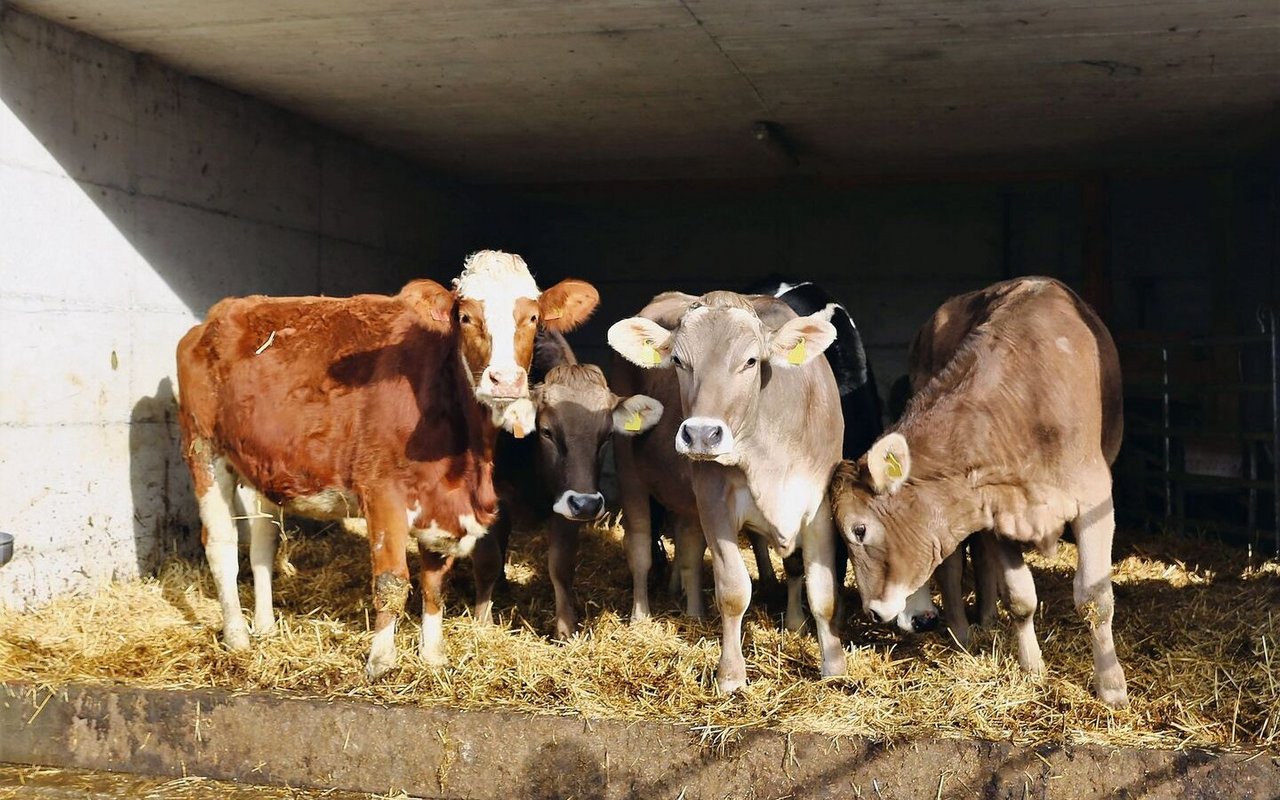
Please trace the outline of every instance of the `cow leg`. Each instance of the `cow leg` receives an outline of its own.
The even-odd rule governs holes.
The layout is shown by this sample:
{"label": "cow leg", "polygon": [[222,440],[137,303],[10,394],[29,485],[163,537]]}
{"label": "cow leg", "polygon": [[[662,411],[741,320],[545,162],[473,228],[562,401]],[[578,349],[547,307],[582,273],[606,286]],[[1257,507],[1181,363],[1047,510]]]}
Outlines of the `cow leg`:
{"label": "cow leg", "polygon": [[228,469],[223,459],[215,457],[206,465],[197,468],[207,470],[207,489],[198,498],[199,511],[202,522],[205,552],[216,587],[223,616],[223,641],[229,650],[242,650],[249,647],[249,632],[242,613],[238,591],[238,534],[233,509],[236,479]]}
{"label": "cow leg", "polygon": [[763,536],[749,532],[747,536],[751,546],[757,567],[759,592],[762,596],[771,597],[780,592],[781,586],[773,566],[770,555],[770,548]]}
{"label": "cow leg", "polygon": [[394,638],[397,620],[404,611],[410,590],[410,584],[406,556],[408,522],[403,503],[385,498],[375,498],[367,504],[366,519],[372,558],[372,574],[373,604],[375,611],[374,635],[366,667],[366,675],[371,681],[394,667],[397,656]]}
{"label": "cow leg", "polygon": [[493,622],[493,593],[505,570],[506,554],[506,544],[509,538],[510,522],[508,514],[500,514],[487,535],[477,540],[471,555],[476,594],[473,615],[475,619],[487,622]]}
{"label": "cow leg", "polygon": [[686,601],[686,613],[690,618],[701,619],[706,615],[702,593],[702,573],[703,555],[706,549],[706,540],[696,520],[681,517],[676,520],[676,556],[677,569],[673,570],[673,574],[678,576],[684,592]]}
{"label": "cow leg", "polygon": [[271,633],[275,624],[273,609],[272,574],[278,541],[278,525],[282,518],[280,509],[248,485],[241,484],[237,491],[242,512],[248,522],[250,537],[250,563],[254,586],[254,634],[261,636]]}
{"label": "cow leg", "polygon": [[993,627],[998,619],[997,600],[999,593],[1000,570],[995,553],[998,544],[994,533],[990,531],[981,531],[975,536],[970,537],[970,557],[974,575],[978,625],[989,628]]}
{"label": "cow leg", "polygon": [[1128,704],[1126,679],[1115,650],[1112,629],[1114,602],[1111,581],[1112,542],[1115,524],[1112,498],[1109,493],[1100,501],[1091,505],[1082,503],[1083,512],[1073,523],[1078,551],[1078,561],[1073,588],[1076,608],[1090,626],[1095,668],[1095,690],[1102,701],[1113,707],[1122,707]]}
{"label": "cow leg", "polygon": [[787,602],[784,618],[784,625],[786,630],[794,632],[799,631],[804,627],[805,619],[802,603],[802,593],[804,585],[805,562],[801,547],[795,552],[783,559],[784,571],[787,577]]}
{"label": "cow leg", "polygon": [[1002,572],[1003,598],[1014,623],[1018,650],[1018,661],[1024,671],[1037,675],[1044,673],[1044,665],[1034,628],[1034,615],[1038,607],[1038,599],[1032,573],[1025,563],[1019,544],[1008,540],[995,540],[995,548],[987,548],[993,551]]}
{"label": "cow leg", "polygon": [[935,573],[941,592],[945,622],[957,644],[962,648],[968,648],[970,641],[970,633],[963,593],[962,577],[964,564],[964,545],[962,544],[941,562]]}
{"label": "cow leg", "polygon": [[622,498],[624,531],[623,542],[633,581],[633,604],[631,618],[633,623],[650,618],[648,582],[653,556],[648,495],[624,489]]}
{"label": "cow leg", "polygon": [[834,561],[836,536],[830,514],[825,506],[811,523],[801,531],[801,543],[805,572],[804,578],[816,634],[822,654],[822,676],[827,677],[846,674],[846,656],[839,637],[832,623],[835,612],[836,594]]}
{"label": "cow leg", "polygon": [[555,639],[566,640],[577,631],[577,619],[573,587],[577,562],[579,539],[579,525],[556,515],[549,524],[548,570],[554,589],[556,607],[555,620]]}
{"label": "cow leg", "polygon": [[721,654],[717,672],[717,685],[720,691],[727,694],[736,691],[746,685],[746,667],[742,649],[742,621],[751,598],[751,580],[738,546],[738,533],[724,512],[722,503],[709,514],[702,513],[703,505],[699,491],[699,509],[704,536],[711,552],[716,598],[722,621]]}
{"label": "cow leg", "polygon": [[443,619],[444,611],[443,594],[444,580],[454,561],[453,556],[445,556],[429,550],[422,550],[421,557],[422,615],[419,642],[419,657],[425,663],[431,666],[444,666],[447,662],[443,633]]}

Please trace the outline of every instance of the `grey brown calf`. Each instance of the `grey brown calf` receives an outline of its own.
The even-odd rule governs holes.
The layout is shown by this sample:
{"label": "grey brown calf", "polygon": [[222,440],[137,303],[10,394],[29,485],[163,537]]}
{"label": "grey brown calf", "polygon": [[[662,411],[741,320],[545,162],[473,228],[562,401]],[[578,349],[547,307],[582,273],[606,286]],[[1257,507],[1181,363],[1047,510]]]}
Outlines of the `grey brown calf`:
{"label": "grey brown calf", "polygon": [[849,543],[863,605],[880,620],[897,616],[907,598],[971,532],[990,530],[998,540],[1004,598],[1017,626],[1019,663],[1033,674],[1043,671],[1043,662],[1032,624],[1037,601],[1033,579],[1020,554],[1024,543],[1051,552],[1069,522],[1079,547],[1073,599],[1091,630],[1097,696],[1114,707],[1127,704],[1126,678],[1115,652],[1112,631],[1111,549],[1114,527],[1110,466],[1118,452],[1122,431],[1119,359],[1112,339],[1097,315],[1067,287],[1048,278],[1021,278],[954,298],[941,307],[929,324],[959,341],[946,363],[910,401],[903,419],[858,461],[841,463],[831,483],[831,501],[838,527]]}
{"label": "grey brown calf", "polygon": [[492,593],[505,565],[507,544],[513,524],[532,526],[546,521],[548,542],[548,570],[555,594],[555,636],[563,640],[576,632],[577,620],[573,589],[577,560],[579,527],[603,515],[605,502],[598,485],[603,447],[611,435],[630,436],[648,429],[662,414],[662,406],[646,396],[618,397],[611,392],[599,367],[578,363],[560,336],[544,338],[540,333],[534,366],[554,364],[530,394],[536,413],[536,430],[525,439],[501,438],[496,458],[495,481],[500,496],[500,514],[489,537],[478,544],[473,554],[476,583],[476,618],[492,618]]}
{"label": "grey brown calf", "polygon": [[835,609],[834,538],[825,488],[840,457],[843,426],[837,388],[829,364],[819,356],[835,337],[829,309],[803,318],[774,298],[715,291],[699,298],[671,293],[654,300],[675,304],[676,324],[666,328],[646,314],[617,322],[609,329],[609,345],[638,367],[675,369],[680,389],[682,419],[675,436],[676,450],[691,460],[692,482],[699,520],[712,555],[716,595],[722,618],[722,652],[716,680],[721,691],[732,692],[747,683],[742,651],[742,620],[751,596],[750,580],[738,548],[738,532],[745,529],[763,534],[774,549],[786,556],[802,547],[807,593],[822,654],[822,674],[835,675],[845,672],[845,654],[831,624]]}

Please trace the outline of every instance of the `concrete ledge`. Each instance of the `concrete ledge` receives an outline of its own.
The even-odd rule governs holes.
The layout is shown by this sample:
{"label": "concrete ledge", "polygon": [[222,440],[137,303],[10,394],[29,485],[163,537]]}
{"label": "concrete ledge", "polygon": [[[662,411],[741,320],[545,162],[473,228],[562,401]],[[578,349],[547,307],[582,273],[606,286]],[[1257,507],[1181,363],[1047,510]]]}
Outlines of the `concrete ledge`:
{"label": "concrete ledge", "polygon": [[890,746],[862,740],[750,730],[719,753],[700,746],[694,733],[672,724],[608,721],[302,699],[211,691],[172,691],[80,686],[52,690],[20,684],[0,684],[0,761],[174,776],[197,775],[226,780],[370,792],[402,791],[420,797],[513,798],[747,798],[766,797],[1005,798],[1271,798],[1280,794],[1280,755],[1268,753],[1254,755],[1128,750],[1047,745],[1031,749],[997,743],[955,740],[924,740]]}

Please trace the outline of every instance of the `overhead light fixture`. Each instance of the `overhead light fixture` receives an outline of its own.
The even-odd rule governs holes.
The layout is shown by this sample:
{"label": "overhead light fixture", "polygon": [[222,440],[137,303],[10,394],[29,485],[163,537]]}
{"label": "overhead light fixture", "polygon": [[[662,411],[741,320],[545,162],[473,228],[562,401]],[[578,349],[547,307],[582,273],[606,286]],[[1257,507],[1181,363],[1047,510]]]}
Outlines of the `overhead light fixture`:
{"label": "overhead light fixture", "polygon": [[793,167],[798,166],[799,160],[794,144],[786,133],[782,125],[774,121],[760,120],[752,123],[752,134],[755,139],[776,155],[784,159]]}

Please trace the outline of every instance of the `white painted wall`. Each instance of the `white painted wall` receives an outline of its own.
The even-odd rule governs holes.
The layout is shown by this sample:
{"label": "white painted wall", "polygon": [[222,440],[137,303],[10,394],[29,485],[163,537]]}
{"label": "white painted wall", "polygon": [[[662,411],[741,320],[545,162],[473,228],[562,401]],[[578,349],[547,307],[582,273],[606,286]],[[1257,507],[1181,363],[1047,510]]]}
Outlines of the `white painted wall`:
{"label": "white painted wall", "polygon": [[171,71],[148,60],[0,4],[0,528],[17,536],[17,557],[0,571],[0,606],[21,608],[153,568],[167,553],[198,545],[199,528],[173,421],[174,345],[212,303],[229,294],[347,294],[360,291],[395,291],[408,277],[455,275],[465,248],[458,238],[457,206],[450,190],[430,182],[418,169],[253,99]]}

